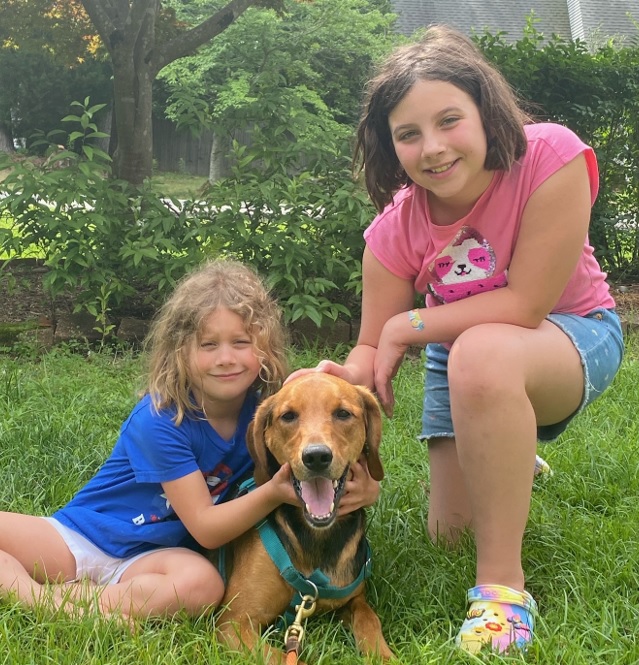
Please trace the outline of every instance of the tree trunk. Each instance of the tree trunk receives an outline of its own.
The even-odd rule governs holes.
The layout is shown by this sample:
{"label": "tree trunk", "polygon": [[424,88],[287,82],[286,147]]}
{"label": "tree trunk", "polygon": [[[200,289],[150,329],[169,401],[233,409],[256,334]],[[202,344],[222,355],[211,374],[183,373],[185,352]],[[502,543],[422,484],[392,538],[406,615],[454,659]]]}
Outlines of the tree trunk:
{"label": "tree trunk", "polygon": [[152,93],[153,79],[147,67],[137,65],[125,57],[123,62],[114,58],[114,113],[117,138],[117,144],[113,157],[113,170],[115,177],[123,179],[133,184],[141,184],[152,172]]}
{"label": "tree trunk", "polygon": [[230,140],[227,134],[221,136],[214,133],[211,147],[209,167],[209,175],[208,179],[211,184],[227,176],[231,173],[230,172],[228,156],[230,151]]}
{"label": "tree trunk", "polygon": [[113,171],[115,176],[137,185],[152,174],[152,95],[153,81],[160,70],[172,61],[194,52],[200,46],[222,32],[252,5],[281,7],[281,0],[231,0],[201,23],[187,30],[177,32],[172,39],[158,44],[155,28],[162,4],[162,0],[81,0],[83,5],[110,54],[113,66],[114,88],[114,126],[117,137],[117,146],[113,155]]}
{"label": "tree trunk", "polygon": [[0,123],[0,152],[10,153],[15,152],[15,148],[13,142],[13,138],[12,134],[11,129],[2,123]]}
{"label": "tree trunk", "polygon": [[98,139],[95,140],[95,144],[98,148],[111,155],[110,148],[113,120],[113,113],[112,108],[106,108],[106,113],[100,117],[100,121],[98,124],[99,131],[108,135],[107,137]]}

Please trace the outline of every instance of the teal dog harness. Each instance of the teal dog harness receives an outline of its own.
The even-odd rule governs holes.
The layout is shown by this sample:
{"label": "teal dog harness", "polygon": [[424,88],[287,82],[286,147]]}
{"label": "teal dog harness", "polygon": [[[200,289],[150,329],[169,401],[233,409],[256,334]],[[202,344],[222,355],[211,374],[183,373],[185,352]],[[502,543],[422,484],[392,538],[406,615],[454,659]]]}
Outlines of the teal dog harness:
{"label": "teal dog harness", "polygon": [[[294,588],[296,592],[290,604],[282,618],[284,626],[288,626],[295,618],[295,607],[301,605],[303,596],[310,595],[317,600],[326,599],[342,599],[353,593],[359,585],[371,576],[371,552],[369,542],[365,540],[366,556],[365,562],[355,580],[351,583],[343,587],[332,585],[326,574],[319,568],[315,570],[307,577],[298,571],[294,566],[280,539],[267,518],[261,521],[256,527],[266,551],[286,582]],[[219,572],[226,581],[224,547],[219,552]],[[241,484],[239,494],[255,489],[255,483],[252,478]]]}

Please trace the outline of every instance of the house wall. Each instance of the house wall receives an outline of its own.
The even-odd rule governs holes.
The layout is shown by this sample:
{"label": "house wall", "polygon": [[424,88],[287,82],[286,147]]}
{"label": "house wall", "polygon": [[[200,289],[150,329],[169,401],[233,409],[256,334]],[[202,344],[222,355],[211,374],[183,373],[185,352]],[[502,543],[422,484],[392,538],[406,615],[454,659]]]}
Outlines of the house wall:
{"label": "house wall", "polygon": [[568,0],[569,12],[581,22],[583,29],[582,33],[577,32],[578,24],[573,31],[573,38],[586,39],[595,32],[603,39],[607,36],[618,36],[639,39],[639,30],[637,26],[639,22],[639,0],[604,0],[577,0]]}
{"label": "house wall", "polygon": [[631,14],[639,22],[639,0],[591,0],[450,0],[446,3],[439,0],[394,0],[393,4],[398,16],[398,30],[407,35],[432,23],[446,23],[469,35],[473,30],[480,33],[486,28],[491,32],[503,31],[507,33],[507,39],[515,41],[521,38],[527,17],[533,9],[538,22],[536,26],[539,31],[549,36],[554,33],[566,39],[576,38],[587,39],[594,31],[603,36],[623,35],[639,37],[639,32],[627,14]]}

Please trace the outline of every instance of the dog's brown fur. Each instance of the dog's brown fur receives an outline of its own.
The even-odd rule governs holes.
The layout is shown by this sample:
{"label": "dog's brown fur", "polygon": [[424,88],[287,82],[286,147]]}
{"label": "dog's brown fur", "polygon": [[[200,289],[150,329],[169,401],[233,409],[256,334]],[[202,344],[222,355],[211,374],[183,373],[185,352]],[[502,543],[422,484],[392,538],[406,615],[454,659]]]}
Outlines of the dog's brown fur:
{"label": "dog's brown fur", "polygon": [[[379,407],[370,391],[324,373],[308,373],[290,382],[260,405],[247,435],[248,446],[255,463],[254,479],[258,485],[267,481],[283,463],[288,462],[297,481],[311,481],[320,477],[336,480],[345,479],[349,468],[365,452],[370,474],[374,479],[382,480],[383,470],[378,453],[381,436],[381,419]],[[258,644],[261,629],[271,624],[287,609],[296,591],[285,581],[265,550],[257,530],[253,529],[230,544],[227,555],[228,581],[217,626],[220,639],[232,648],[254,651]],[[301,507],[284,504],[274,511],[269,518],[296,569],[306,577],[319,567],[329,578],[332,586],[345,587],[358,577],[366,556],[364,509],[360,509],[343,516],[326,518],[320,524]],[[337,600],[318,600],[317,612],[339,609],[343,619],[351,626],[359,650],[364,654],[376,654],[387,660],[394,657],[383,636],[379,618],[365,600],[363,582],[349,597]],[[266,647],[266,663],[283,663],[283,653]],[[335,512],[342,492],[338,491],[335,501]]]}

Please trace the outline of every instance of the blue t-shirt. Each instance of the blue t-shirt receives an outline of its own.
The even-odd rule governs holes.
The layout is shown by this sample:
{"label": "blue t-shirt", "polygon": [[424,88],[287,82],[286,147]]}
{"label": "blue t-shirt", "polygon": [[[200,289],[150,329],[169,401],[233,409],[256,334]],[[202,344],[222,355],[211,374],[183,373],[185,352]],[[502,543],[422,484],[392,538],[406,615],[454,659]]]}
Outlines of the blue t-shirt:
{"label": "blue t-shirt", "polygon": [[141,399],[123,425],[111,455],[97,473],[74,497],[70,502],[52,516],[61,523],[81,534],[109,555],[125,558],[160,547],[180,546],[192,542],[187,531],[167,500],[160,483],[178,479],[198,470],[202,473],[209,487],[213,503],[225,500],[238,481],[245,477],[254,467],[246,446],[246,431],[257,406],[257,394],[249,391],[243,405],[235,434],[231,440],[224,440],[202,416],[188,413],[178,427],[174,422],[175,408],[155,412],[149,394]]}

